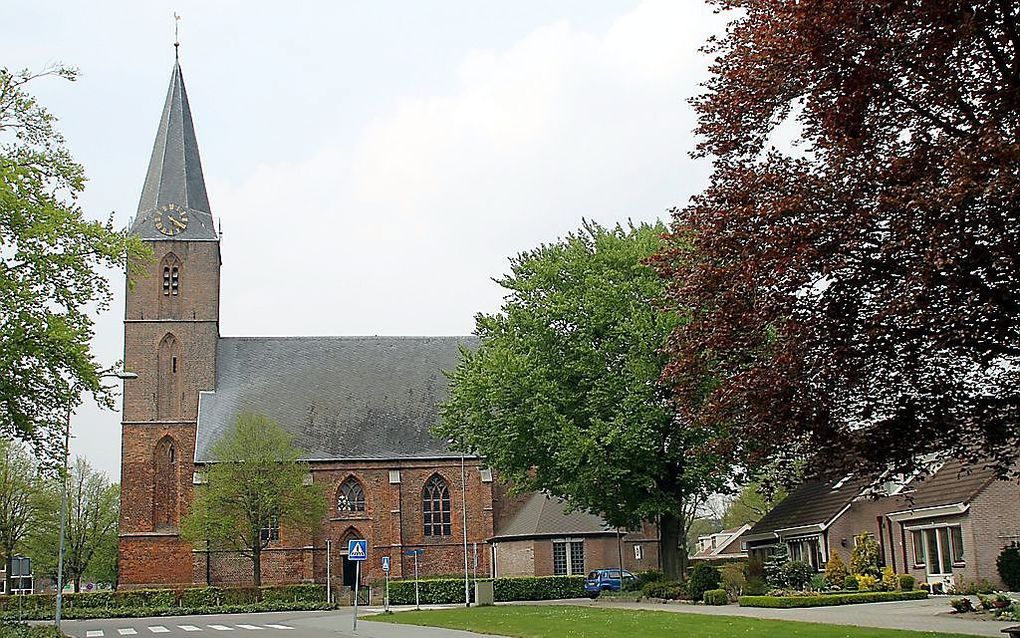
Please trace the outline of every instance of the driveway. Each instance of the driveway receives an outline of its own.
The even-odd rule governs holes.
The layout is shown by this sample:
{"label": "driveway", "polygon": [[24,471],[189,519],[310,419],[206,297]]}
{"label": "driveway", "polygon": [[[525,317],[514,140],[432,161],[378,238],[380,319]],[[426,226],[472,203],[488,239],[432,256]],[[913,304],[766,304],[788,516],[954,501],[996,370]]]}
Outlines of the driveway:
{"label": "driveway", "polygon": [[360,610],[357,633],[352,631],[352,611],[348,608],[339,611],[323,612],[290,612],[189,616],[87,620],[64,620],[61,629],[72,638],[121,638],[125,637],[196,638],[215,636],[219,638],[315,638],[325,636],[359,638],[482,638],[480,634],[454,630],[364,621],[360,616],[379,611],[373,608]]}
{"label": "driveway", "polygon": [[740,616],[868,627],[966,634],[978,636],[1005,636],[1000,629],[1019,623],[976,620],[956,617],[947,613],[950,609],[947,597],[934,597],[923,600],[875,603],[826,607],[791,609],[776,609],[741,607],[734,604],[720,607],[686,604],[623,603],[591,601],[584,599],[565,601],[553,601],[552,604],[591,605],[607,608],[641,609],[682,613]]}

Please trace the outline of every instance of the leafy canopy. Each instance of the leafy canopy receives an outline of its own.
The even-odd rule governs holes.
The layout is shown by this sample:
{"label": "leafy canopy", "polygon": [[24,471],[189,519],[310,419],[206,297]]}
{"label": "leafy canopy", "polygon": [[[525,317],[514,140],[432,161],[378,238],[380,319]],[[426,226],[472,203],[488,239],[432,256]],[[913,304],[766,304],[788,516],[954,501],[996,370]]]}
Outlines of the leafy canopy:
{"label": "leafy canopy", "polygon": [[55,464],[62,448],[58,445],[67,411],[78,404],[80,392],[91,392],[99,402],[112,407],[112,397],[100,381],[102,371],[89,346],[94,330],[90,312],[106,310],[111,297],[109,282],[99,273],[102,268],[124,268],[125,263],[144,265],[149,250],[139,240],[113,228],[112,216],[105,222],[88,220],[76,200],[85,183],[84,169],[73,160],[55,126],[55,118],[27,92],[26,84],[43,75],[55,75],[74,81],[77,71],[64,67],[56,67],[41,74],[15,73],[0,67],[0,436],[26,440],[41,458]]}
{"label": "leafy canopy", "polygon": [[311,535],[319,526],[325,513],[325,503],[321,486],[304,482],[310,466],[300,460],[300,450],[293,445],[292,438],[281,426],[262,414],[242,413],[211,449],[211,462],[202,471],[206,484],[197,486],[189,514],[182,524],[182,534],[199,549],[208,542],[210,548],[238,551],[252,558],[256,585],[261,583],[260,554],[272,540],[270,535],[261,533],[263,529],[279,528],[298,535]]}
{"label": "leafy canopy", "polygon": [[[511,259],[511,273],[496,281],[507,291],[501,312],[476,317],[477,351],[464,350],[461,362],[450,375],[451,387],[436,434],[456,440],[463,448],[479,454],[518,490],[543,490],[605,517],[612,526],[630,526],[643,519],[685,516],[685,504],[719,488],[720,465],[712,455],[693,455],[691,450],[706,434],[676,422],[675,413],[659,381],[665,358],[660,349],[680,320],[678,314],[659,311],[654,302],[662,293],[662,282],[643,261],[661,247],[662,224],[607,228],[587,222],[579,232]],[[674,528],[672,547],[682,541]]]}
{"label": "leafy canopy", "polygon": [[[670,339],[671,360],[665,374],[681,404],[707,374],[719,382],[691,419],[731,423],[738,433],[720,438],[753,469],[777,458],[791,467],[806,457],[808,473],[912,472],[926,454],[952,455],[972,464],[991,461],[1001,474],[1015,473],[1020,455],[1020,188],[1020,36],[1016,3],[995,1],[869,2],[840,0],[712,0],[734,17],[725,35],[708,45],[715,58],[704,94],[697,98],[699,154],[715,163],[710,186],[675,216],[671,246],[659,255],[658,268],[670,281],[669,295],[676,307],[695,311]],[[794,146],[777,149],[773,140],[793,135]]]}

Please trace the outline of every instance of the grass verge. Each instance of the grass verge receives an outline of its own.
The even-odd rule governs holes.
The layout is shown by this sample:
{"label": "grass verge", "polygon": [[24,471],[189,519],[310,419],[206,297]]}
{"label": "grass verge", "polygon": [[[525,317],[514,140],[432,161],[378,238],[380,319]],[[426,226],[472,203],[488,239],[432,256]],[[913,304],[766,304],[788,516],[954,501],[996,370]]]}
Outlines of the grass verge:
{"label": "grass verge", "polygon": [[832,625],[727,616],[714,616],[653,611],[608,609],[568,606],[546,606],[507,605],[480,608],[401,612],[390,615],[379,615],[366,618],[375,621],[456,629],[521,638],[619,638],[623,636],[640,636],[644,638],[731,638],[752,636],[764,638],[965,638],[961,635]]}

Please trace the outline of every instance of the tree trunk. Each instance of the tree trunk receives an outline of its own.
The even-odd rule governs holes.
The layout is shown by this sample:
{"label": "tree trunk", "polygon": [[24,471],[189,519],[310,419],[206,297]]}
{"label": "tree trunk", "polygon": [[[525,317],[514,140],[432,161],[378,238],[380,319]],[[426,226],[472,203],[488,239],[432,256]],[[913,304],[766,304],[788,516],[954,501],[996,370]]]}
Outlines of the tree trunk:
{"label": "tree trunk", "polygon": [[255,546],[253,549],[252,557],[253,563],[253,579],[255,587],[261,587],[262,582],[261,579],[261,547]]}
{"label": "tree trunk", "polygon": [[659,521],[660,551],[662,569],[667,579],[680,581],[684,579],[687,566],[687,543],[686,538],[682,538],[684,526],[683,517],[673,514],[662,514]]}
{"label": "tree trunk", "polygon": [[81,585],[81,576],[79,575],[74,578],[74,592],[76,593],[80,593]]}
{"label": "tree trunk", "polygon": [[9,594],[12,594],[13,584],[13,576],[12,572],[13,562],[13,550],[9,550],[5,548],[5,587],[4,591]]}

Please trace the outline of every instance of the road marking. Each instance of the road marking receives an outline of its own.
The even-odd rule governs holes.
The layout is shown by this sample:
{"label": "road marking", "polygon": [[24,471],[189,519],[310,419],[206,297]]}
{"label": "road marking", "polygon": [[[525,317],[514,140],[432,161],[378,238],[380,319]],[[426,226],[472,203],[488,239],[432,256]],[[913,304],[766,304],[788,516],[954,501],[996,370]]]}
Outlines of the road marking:
{"label": "road marking", "polygon": [[290,630],[293,628],[288,626],[279,624],[267,624],[266,626],[270,628],[277,629],[286,630]]}
{"label": "road marking", "polygon": [[231,627],[229,627],[224,625],[212,624],[214,625],[209,625],[207,626],[215,630],[222,631],[231,631],[235,630]]}
{"label": "road marking", "polygon": [[117,630],[120,635],[134,635],[138,632],[133,628],[120,628]]}
{"label": "road marking", "polygon": [[147,628],[153,633],[168,633],[171,631],[164,626],[151,626]]}
{"label": "road marking", "polygon": [[239,624],[236,626],[243,629],[252,630],[263,630],[263,628],[258,626],[247,624]]}
{"label": "road marking", "polygon": [[87,630],[86,633],[86,638],[102,638],[104,635],[104,630]]}
{"label": "road marking", "polygon": [[178,626],[178,627],[186,632],[191,632],[202,631],[202,629],[196,626],[190,625],[180,625],[182,626]]}

